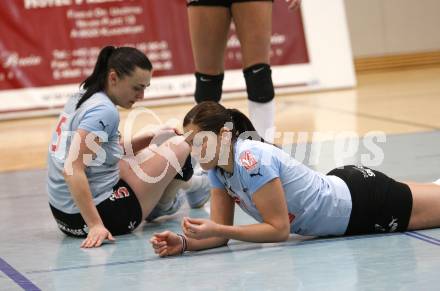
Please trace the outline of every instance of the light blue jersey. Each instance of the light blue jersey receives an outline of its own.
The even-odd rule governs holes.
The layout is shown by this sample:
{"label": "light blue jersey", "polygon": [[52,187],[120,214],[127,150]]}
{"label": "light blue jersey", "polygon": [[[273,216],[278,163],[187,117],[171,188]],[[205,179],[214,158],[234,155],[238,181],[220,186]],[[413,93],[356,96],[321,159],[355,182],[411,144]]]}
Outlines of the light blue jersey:
{"label": "light blue jersey", "polygon": [[268,144],[250,140],[238,140],[234,146],[234,162],[233,175],[218,168],[209,171],[209,176],[212,188],[226,189],[229,194],[242,209],[258,221],[263,222],[262,218],[252,199],[254,194],[264,185],[275,178],[279,178],[283,187],[291,224],[291,232],[296,234],[317,236],[328,235],[340,235],[344,234],[348,225],[352,207],[351,197],[347,184],[337,176],[325,176],[310,169],[297,161],[280,149]]}
{"label": "light blue jersey", "polygon": [[85,171],[92,194],[95,205],[108,198],[112,193],[112,187],[119,181],[119,168],[118,163],[123,153],[122,148],[119,143],[119,134],[118,130],[119,122],[119,114],[117,109],[105,93],[100,92],[93,95],[81,105],[77,111],[75,108],[81,94],[74,95],[67,102],[61,114],[56,128],[52,136],[52,141],[49,146],[48,159],[48,187],[49,201],[51,205],[59,210],[70,214],[79,213],[79,210],[75,204],[64,178],[63,171],[74,133],[79,129],[82,129],[95,134],[101,138],[101,149],[95,151],[90,147],[96,154],[88,165]]}

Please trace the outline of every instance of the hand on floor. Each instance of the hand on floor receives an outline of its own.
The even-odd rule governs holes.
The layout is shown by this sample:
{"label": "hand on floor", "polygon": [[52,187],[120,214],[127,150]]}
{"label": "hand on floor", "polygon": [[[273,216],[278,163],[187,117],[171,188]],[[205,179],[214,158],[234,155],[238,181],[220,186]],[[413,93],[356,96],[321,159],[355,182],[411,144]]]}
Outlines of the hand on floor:
{"label": "hand on floor", "polygon": [[89,248],[100,247],[102,244],[106,239],[110,241],[115,241],[115,240],[110,232],[102,225],[96,225],[98,226],[91,227],[87,236],[87,237],[82,243],[80,247],[83,248]]}

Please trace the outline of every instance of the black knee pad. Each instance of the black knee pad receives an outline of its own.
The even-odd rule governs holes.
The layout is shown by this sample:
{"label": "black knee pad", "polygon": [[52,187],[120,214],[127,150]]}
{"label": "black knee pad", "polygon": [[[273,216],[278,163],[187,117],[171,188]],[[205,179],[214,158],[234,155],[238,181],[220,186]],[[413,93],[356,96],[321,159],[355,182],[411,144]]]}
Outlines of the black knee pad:
{"label": "black knee pad", "polygon": [[194,171],[193,170],[191,158],[191,154],[190,156],[189,154],[185,162],[185,163],[182,167],[182,174],[184,175],[180,175],[179,173],[176,174],[175,179],[186,181],[190,180],[193,175]]}
{"label": "black knee pad", "polygon": [[209,75],[196,72],[195,74],[196,80],[195,100],[198,103],[205,101],[212,101],[219,102],[221,98],[224,74],[214,75]]}
{"label": "black knee pad", "polygon": [[273,99],[275,94],[271,74],[271,67],[267,64],[257,64],[243,70],[244,75],[246,83],[248,98],[249,100],[260,103],[265,103],[269,102]]}

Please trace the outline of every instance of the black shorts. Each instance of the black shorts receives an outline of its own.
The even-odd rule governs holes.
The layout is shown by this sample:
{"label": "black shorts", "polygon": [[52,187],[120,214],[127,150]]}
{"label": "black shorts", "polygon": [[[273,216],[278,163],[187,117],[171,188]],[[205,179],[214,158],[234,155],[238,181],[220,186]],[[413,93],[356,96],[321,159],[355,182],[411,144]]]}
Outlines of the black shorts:
{"label": "black shorts", "polygon": [[351,194],[352,200],[352,210],[348,226],[345,234],[349,235],[390,232],[402,232],[407,230],[411,214],[413,201],[411,191],[408,185],[396,181],[380,172],[361,166],[356,166],[350,165],[330,171],[327,175],[334,175],[340,177],[347,184]]}
{"label": "black shorts", "polygon": [[[113,235],[120,235],[129,233],[135,229],[142,221],[142,210],[138,200],[133,191],[125,181],[121,180],[113,187],[114,192],[111,196],[97,205],[97,209],[105,226],[110,232]],[[69,236],[80,237],[86,237],[88,233],[88,228],[80,213],[74,214],[68,214],[61,211],[50,205],[51,210],[54,217],[60,230]]]}
{"label": "black shorts", "polygon": [[261,1],[268,2],[273,2],[273,0],[187,0],[187,6],[221,6],[230,8],[232,4],[242,2],[257,2]]}

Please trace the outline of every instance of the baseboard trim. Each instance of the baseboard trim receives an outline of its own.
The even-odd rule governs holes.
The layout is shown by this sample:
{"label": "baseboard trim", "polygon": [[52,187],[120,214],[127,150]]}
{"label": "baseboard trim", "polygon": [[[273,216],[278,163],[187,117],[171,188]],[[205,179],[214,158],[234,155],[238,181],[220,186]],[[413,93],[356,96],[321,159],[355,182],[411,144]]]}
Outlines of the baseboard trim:
{"label": "baseboard trim", "polygon": [[434,52],[415,53],[407,54],[391,55],[375,57],[356,58],[354,62],[355,66],[356,72],[364,72],[373,71],[388,70],[404,68],[435,65],[440,65],[440,51],[436,51]]}

